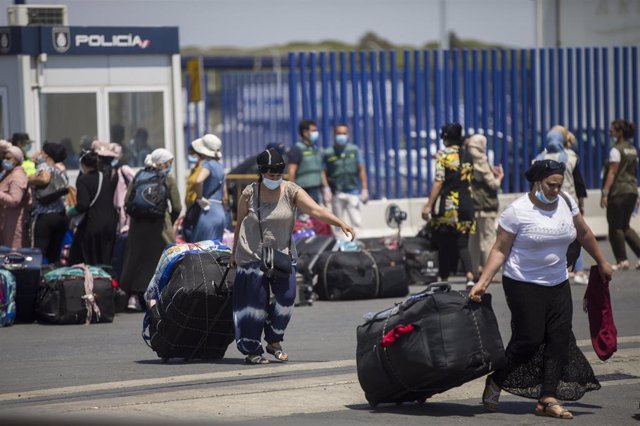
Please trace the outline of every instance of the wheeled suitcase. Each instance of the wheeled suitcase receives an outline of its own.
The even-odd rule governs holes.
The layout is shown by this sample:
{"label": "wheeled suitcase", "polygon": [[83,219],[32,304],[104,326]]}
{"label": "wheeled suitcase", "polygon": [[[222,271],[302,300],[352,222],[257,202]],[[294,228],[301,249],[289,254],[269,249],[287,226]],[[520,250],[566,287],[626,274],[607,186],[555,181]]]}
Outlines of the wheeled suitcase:
{"label": "wheeled suitcase", "polygon": [[370,253],[363,251],[359,252],[326,252],[321,254],[314,266],[313,272],[319,276],[314,288],[321,300],[348,300],[377,298],[380,292],[380,278],[376,262]]}
{"label": "wheeled suitcase", "polygon": [[[235,335],[232,306],[232,287],[235,274],[229,266],[229,253],[222,254],[214,252],[185,253],[174,267],[168,282],[161,290],[159,299],[150,308],[143,327],[143,337],[160,358],[165,362],[172,358],[216,360],[223,358],[228,346],[234,341]],[[149,334],[145,334],[148,325]]]}
{"label": "wheeled suitcase", "polygon": [[409,281],[405,267],[405,260],[402,252],[395,249],[383,249],[370,251],[370,253],[376,263],[379,275],[380,288],[378,296],[382,298],[391,297],[405,297],[409,292]]}
{"label": "wheeled suitcase", "polygon": [[16,314],[15,300],[16,284],[13,274],[5,270],[0,270],[0,327],[10,326],[14,323]]}
{"label": "wheeled suitcase", "polygon": [[358,379],[368,401],[373,406],[383,402],[398,403],[409,401],[423,402],[434,394],[441,393],[484,375],[504,365],[505,359],[503,345],[496,318],[491,307],[491,294],[483,295],[481,303],[472,302],[465,293],[454,291],[445,282],[429,285],[426,290],[410,297],[400,304],[381,312],[365,316],[365,323],[357,328],[357,365]]}
{"label": "wheeled suitcase", "polygon": [[115,315],[115,289],[112,283],[110,275],[98,267],[87,266],[90,277],[85,275],[85,269],[78,267],[64,267],[56,269],[45,274],[40,288],[39,288],[35,311],[38,320],[45,323],[58,324],[111,323]]}
{"label": "wheeled suitcase", "polygon": [[412,284],[429,284],[438,280],[438,252],[431,249],[431,242],[423,237],[418,236],[403,239],[401,248],[405,256],[405,264],[408,277]]}
{"label": "wheeled suitcase", "polygon": [[0,249],[0,267],[11,272],[14,275],[16,283],[16,293],[15,297],[16,309],[16,322],[32,323],[35,319],[35,315],[34,311],[37,294],[41,276],[41,270],[43,258],[40,249],[32,248],[28,248],[12,249],[3,245]]}
{"label": "wheeled suitcase", "polygon": [[314,267],[318,260],[319,256],[323,253],[337,249],[337,241],[333,236],[316,235],[301,239],[295,242],[297,254],[298,255],[296,268],[297,272],[310,279],[314,275],[313,271]]}

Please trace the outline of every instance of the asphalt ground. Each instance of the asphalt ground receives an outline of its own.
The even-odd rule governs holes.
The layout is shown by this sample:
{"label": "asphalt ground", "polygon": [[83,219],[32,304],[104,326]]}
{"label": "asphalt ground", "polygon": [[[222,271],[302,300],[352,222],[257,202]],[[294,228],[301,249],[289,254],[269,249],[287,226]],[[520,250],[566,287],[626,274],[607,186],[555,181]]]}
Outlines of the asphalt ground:
{"label": "asphalt ground", "polygon": [[[112,324],[53,326],[37,324],[19,324],[0,330],[0,425],[169,424],[218,424],[305,425],[328,424],[360,425],[417,424],[540,424],[560,421],[533,416],[533,401],[502,394],[499,413],[487,413],[479,403],[484,381],[479,379],[433,397],[425,404],[381,405],[373,409],[367,404],[355,373],[355,330],[364,313],[385,309],[401,298],[335,302],[316,302],[312,307],[296,307],[284,344],[292,360],[285,364],[273,362],[267,366],[246,366],[242,356],[232,344],[223,360],[216,362],[184,362],[176,360],[164,365],[141,339],[142,314],[118,314]],[[587,319],[581,308],[585,286],[572,285],[574,308],[573,332],[603,385],[601,390],[589,393],[580,401],[565,405],[575,413],[578,424],[616,425],[637,424],[640,412],[640,283],[637,270],[616,271],[610,289],[619,339],[619,351],[607,362],[598,361],[590,345]],[[509,317],[500,283],[491,287],[494,309],[505,344],[510,336]],[[412,286],[411,293],[423,290],[422,286]],[[609,254],[608,244],[604,242],[600,245]],[[453,287],[463,289],[462,281]]]}

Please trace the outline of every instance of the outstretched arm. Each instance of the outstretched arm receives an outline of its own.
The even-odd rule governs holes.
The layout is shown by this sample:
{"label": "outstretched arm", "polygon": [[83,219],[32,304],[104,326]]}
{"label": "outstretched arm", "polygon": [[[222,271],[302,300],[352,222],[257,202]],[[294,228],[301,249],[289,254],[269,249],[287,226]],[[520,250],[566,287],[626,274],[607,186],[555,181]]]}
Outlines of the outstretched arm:
{"label": "outstretched arm", "polygon": [[296,207],[300,209],[301,211],[330,225],[340,227],[344,234],[353,241],[355,237],[354,229],[341,220],[328,210],[318,205],[301,187],[296,193],[295,201]]}

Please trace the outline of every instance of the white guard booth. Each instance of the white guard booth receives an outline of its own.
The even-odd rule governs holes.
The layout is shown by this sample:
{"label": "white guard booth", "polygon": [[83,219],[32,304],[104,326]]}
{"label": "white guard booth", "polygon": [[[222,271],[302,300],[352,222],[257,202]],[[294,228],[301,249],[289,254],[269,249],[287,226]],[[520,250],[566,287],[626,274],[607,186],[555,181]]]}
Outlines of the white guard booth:
{"label": "white guard booth", "polygon": [[[9,139],[14,132],[27,132],[35,143],[34,149],[38,149],[45,141],[60,142],[66,146],[68,153],[66,164],[72,174],[77,169],[81,150],[88,148],[94,139],[119,143],[123,146],[124,162],[135,167],[142,166],[145,156],[155,148],[164,147],[177,154],[174,167],[178,176],[185,176],[185,162],[182,117],[182,98],[178,27],[87,27],[13,26],[0,28],[0,138]],[[183,179],[178,179],[183,194],[184,188]]]}

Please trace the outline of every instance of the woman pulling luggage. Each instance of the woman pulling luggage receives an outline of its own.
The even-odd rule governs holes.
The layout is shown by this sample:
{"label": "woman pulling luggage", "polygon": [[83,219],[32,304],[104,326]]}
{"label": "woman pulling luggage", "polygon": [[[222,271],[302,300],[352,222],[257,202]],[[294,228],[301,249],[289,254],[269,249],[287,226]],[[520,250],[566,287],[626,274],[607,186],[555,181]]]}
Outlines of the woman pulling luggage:
{"label": "woman pulling luggage", "polygon": [[503,287],[512,317],[512,335],[506,351],[507,364],[488,377],[482,398],[484,406],[491,411],[496,411],[501,388],[518,396],[537,399],[536,414],[565,419],[573,418],[573,414],[560,405],[559,400],[577,401],[588,391],[600,389],[600,385],[590,365],[577,346],[572,330],[572,301],[568,278],[566,254],[569,244],[576,238],[596,261],[603,281],[610,281],[613,270],[601,252],[593,233],[585,222],[574,199],[560,192],[564,180],[565,164],[551,160],[535,161],[524,175],[531,184],[531,191],[513,202],[502,214],[499,220],[498,236],[479,281],[470,291],[470,299],[480,301],[495,274],[503,264]]}
{"label": "woman pulling luggage", "polygon": [[[258,181],[245,188],[239,201],[231,266],[238,265],[233,291],[233,307],[236,332],[236,343],[239,351],[245,355],[247,364],[268,364],[261,342],[263,330],[267,342],[266,351],[280,361],[288,361],[288,355],[283,351],[281,343],[292,313],[296,290],[295,265],[297,254],[291,238],[297,209],[328,224],[339,227],[351,240],[355,237],[353,229],[327,210],[320,206],[296,183],[282,180],[285,167],[283,156],[272,148],[259,154],[257,160],[260,175]],[[269,291],[275,296],[269,305]]]}

